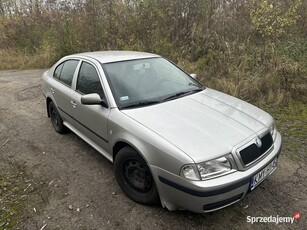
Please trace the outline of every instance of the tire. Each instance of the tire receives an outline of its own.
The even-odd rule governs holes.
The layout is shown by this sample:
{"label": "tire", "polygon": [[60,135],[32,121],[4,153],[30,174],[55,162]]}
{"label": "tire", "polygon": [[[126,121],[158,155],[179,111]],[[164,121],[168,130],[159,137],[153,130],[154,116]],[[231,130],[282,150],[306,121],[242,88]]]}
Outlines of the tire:
{"label": "tire", "polygon": [[67,128],[64,126],[63,121],[56,107],[53,102],[50,102],[48,106],[49,113],[51,120],[53,126],[56,132],[62,134],[66,133],[67,129]]}
{"label": "tire", "polygon": [[118,183],[121,188],[127,197],[138,203],[149,205],[150,204],[157,204],[159,201],[159,197],[157,189],[149,168],[147,164],[144,160],[132,147],[126,147],[121,149],[116,156],[114,163],[115,176]]}

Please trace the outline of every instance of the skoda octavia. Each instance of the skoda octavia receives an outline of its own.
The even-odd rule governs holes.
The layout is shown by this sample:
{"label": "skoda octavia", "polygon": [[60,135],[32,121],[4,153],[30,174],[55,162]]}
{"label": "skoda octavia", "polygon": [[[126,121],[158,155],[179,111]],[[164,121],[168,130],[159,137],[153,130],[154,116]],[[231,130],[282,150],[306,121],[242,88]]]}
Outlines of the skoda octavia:
{"label": "skoda octavia", "polygon": [[256,107],[243,101],[218,91],[205,87],[198,82],[194,74],[189,74],[168,60],[158,55],[140,52],[117,51],[83,53],[67,56],[58,61],[52,68],[43,74],[43,93],[46,99],[47,112],[55,131],[62,134],[68,129],[72,131],[112,162],[117,182],[127,197],[139,203],[146,204],[160,203],[169,210],[183,209],[200,213],[213,211],[235,203],[252,191],[276,169],[282,142],[280,133],[276,131],[273,118],[267,113]]}

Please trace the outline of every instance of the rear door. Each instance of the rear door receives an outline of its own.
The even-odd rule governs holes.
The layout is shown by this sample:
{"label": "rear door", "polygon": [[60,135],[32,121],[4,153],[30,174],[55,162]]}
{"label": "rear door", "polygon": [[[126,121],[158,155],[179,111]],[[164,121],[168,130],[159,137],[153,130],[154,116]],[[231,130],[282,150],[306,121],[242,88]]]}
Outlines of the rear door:
{"label": "rear door", "polygon": [[110,108],[106,108],[101,105],[83,105],[81,102],[81,96],[86,94],[95,93],[99,94],[100,97],[108,101],[105,95],[104,90],[99,72],[94,64],[86,61],[82,61],[77,77],[75,85],[76,85],[74,93],[72,94],[73,110],[73,116],[76,121],[75,126],[77,129],[92,141],[101,148],[108,152],[109,152],[108,145],[108,117],[110,112]]}
{"label": "rear door", "polygon": [[71,89],[73,78],[76,73],[77,65],[78,67],[79,60],[74,59],[70,59],[64,61],[58,65],[55,69],[53,74],[53,78],[50,82],[50,90],[53,96],[54,102],[55,102],[60,114],[64,121],[66,121],[70,122],[71,120],[72,111],[71,100],[71,96],[74,91]]}

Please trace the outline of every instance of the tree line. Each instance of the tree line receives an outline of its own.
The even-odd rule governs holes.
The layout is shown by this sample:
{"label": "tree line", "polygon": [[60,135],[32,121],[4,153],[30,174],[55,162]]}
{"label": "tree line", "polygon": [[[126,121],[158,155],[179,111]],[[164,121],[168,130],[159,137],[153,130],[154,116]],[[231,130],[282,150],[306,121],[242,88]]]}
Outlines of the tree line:
{"label": "tree line", "polygon": [[[275,91],[279,89],[289,89],[294,86],[300,89],[301,75],[305,76],[307,71],[306,61],[307,31],[307,2],[302,0],[149,0],[15,0],[0,0],[0,50],[12,50],[30,54],[49,53],[50,65],[61,56],[77,52],[103,50],[137,50],[158,53],[179,63],[189,70],[198,72],[203,78],[215,85],[222,86],[221,79],[236,79],[241,82],[253,76],[257,78],[266,75],[278,80],[279,88],[275,87]],[[233,88],[224,89],[234,94],[242,89],[236,89],[238,84],[234,83]]]}

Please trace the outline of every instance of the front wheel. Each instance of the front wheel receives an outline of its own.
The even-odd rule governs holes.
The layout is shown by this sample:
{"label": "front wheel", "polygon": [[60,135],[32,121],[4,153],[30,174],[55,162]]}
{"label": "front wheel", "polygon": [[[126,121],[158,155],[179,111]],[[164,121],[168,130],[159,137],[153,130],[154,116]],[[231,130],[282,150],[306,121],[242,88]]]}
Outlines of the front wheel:
{"label": "front wheel", "polygon": [[119,185],[124,192],[128,197],[136,202],[143,204],[155,204],[159,202],[159,198],[157,189],[153,178],[147,164],[141,156],[133,149],[129,147],[125,147],[119,151],[115,159],[114,164],[115,176]]}

